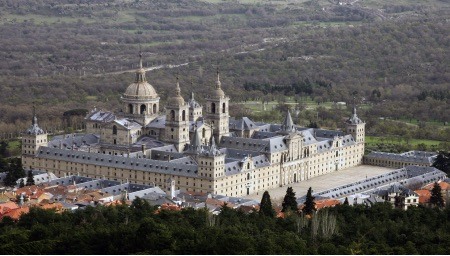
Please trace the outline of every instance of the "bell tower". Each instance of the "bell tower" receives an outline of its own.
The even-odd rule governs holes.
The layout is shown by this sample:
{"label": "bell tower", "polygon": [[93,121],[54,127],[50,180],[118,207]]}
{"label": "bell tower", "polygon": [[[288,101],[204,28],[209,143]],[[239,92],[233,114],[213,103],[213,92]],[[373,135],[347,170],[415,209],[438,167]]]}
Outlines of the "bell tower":
{"label": "bell tower", "polygon": [[189,106],[184,100],[181,94],[178,78],[177,77],[177,81],[174,95],[169,98],[166,107],[166,113],[165,136],[165,141],[169,143],[174,144],[179,152],[183,151],[186,144],[189,144]]}
{"label": "bell tower", "polygon": [[221,137],[225,135],[229,135],[229,97],[225,95],[222,89],[219,75],[219,71],[217,69],[217,79],[215,87],[211,94],[207,96],[206,101],[206,113],[205,117],[208,122],[212,125],[213,129],[213,136],[220,142]]}

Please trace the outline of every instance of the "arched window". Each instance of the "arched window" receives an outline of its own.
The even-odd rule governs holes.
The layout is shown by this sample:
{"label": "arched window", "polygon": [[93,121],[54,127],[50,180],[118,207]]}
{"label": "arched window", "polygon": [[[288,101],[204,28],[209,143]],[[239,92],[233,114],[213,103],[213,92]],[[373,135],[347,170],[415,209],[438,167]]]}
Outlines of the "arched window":
{"label": "arched window", "polygon": [[153,104],[153,113],[156,113],[157,111],[157,109],[156,104]]}
{"label": "arched window", "polygon": [[216,107],[215,103],[211,103],[211,111],[212,113],[216,113]]}
{"label": "arched window", "polygon": [[186,114],[184,109],[182,112],[182,121],[185,121],[186,119]]}
{"label": "arched window", "polygon": [[172,110],[170,112],[170,120],[173,121],[175,120],[175,112],[176,111]]}
{"label": "arched window", "polygon": [[226,104],[224,102],[222,105],[222,113],[226,113],[226,110],[225,112],[226,108]]}
{"label": "arched window", "polygon": [[206,129],[204,127],[202,130],[202,138],[205,138],[206,133]]}
{"label": "arched window", "polygon": [[250,163],[247,163],[247,169],[250,169]]}
{"label": "arched window", "polygon": [[143,103],[140,107],[140,114],[145,114],[146,112],[146,107]]}
{"label": "arched window", "polygon": [[113,127],[112,133],[113,135],[117,135],[117,127],[115,124]]}
{"label": "arched window", "polygon": [[249,172],[247,175],[247,180],[250,180],[251,177]]}
{"label": "arched window", "polygon": [[134,105],[130,104],[128,106],[128,112],[131,114],[133,114],[133,106]]}

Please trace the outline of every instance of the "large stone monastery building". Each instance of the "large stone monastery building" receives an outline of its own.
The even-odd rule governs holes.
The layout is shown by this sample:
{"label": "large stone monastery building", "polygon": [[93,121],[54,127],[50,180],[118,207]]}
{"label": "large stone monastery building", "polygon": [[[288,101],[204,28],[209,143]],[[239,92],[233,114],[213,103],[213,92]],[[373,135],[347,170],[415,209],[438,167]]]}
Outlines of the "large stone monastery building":
{"label": "large stone monastery building", "polygon": [[93,109],[86,117],[87,134],[73,134],[57,136],[48,142],[47,133],[38,126],[36,115],[34,114],[32,125],[25,133],[22,140],[22,160],[24,168],[45,170],[60,176],[76,174],[96,178],[160,186],[168,191],[174,186],[178,189],[195,192],[211,193],[232,196],[242,196],[293,183],[361,164],[364,152],[365,124],[358,117],[354,107],[353,114],[346,122],[346,132],[297,127],[288,112],[281,124],[274,124],[254,122],[248,118],[234,119],[229,116],[229,99],[222,89],[218,72],[215,86],[211,87],[210,94],[206,99],[206,106],[202,106],[194,99],[194,95],[186,102],[180,94],[180,86],[177,80],[173,95],[167,101],[164,111],[160,111],[159,97],[153,86],[147,82],[141,60],[140,68],[136,72],[135,81],[128,86],[121,98],[122,106],[115,112]]}

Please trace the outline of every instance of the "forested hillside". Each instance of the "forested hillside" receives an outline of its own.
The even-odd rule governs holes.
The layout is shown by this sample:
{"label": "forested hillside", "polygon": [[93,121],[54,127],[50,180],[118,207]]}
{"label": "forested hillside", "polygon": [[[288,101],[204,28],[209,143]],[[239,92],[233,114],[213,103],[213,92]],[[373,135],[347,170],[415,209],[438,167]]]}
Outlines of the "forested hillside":
{"label": "forested hillside", "polygon": [[[200,101],[214,83],[215,70],[219,65],[223,87],[234,102],[238,101],[264,98],[277,99],[281,96],[309,96],[319,103],[329,101],[363,102],[370,106],[360,113],[363,118],[373,117],[415,119],[422,121],[448,122],[450,94],[450,50],[449,1],[327,1],[323,0],[303,1],[221,1],[161,0],[155,1],[89,0],[11,0],[0,2],[0,91],[2,102],[0,109],[0,133],[23,129],[31,116],[31,104],[36,101],[39,111],[40,121],[44,128],[61,125],[63,112],[72,109],[98,107],[117,108],[120,95],[133,79],[132,71],[138,63],[138,51],[142,48],[145,67],[164,66],[148,72],[148,79],[164,100],[175,84],[175,76],[179,75],[183,94],[186,98],[194,90]],[[184,65],[170,68],[163,65]]]}
{"label": "forested hillside", "polygon": [[139,199],[130,206],[105,207],[101,206],[60,214],[47,210],[33,208],[16,223],[6,216],[0,223],[0,249],[3,254],[184,254],[410,254],[447,254],[450,248],[450,209],[412,207],[407,210],[393,209],[390,203],[376,205],[372,207],[343,205],[319,211],[312,219],[293,213],[284,218],[272,218],[255,212],[250,214],[224,207],[219,215],[213,215],[206,210],[184,209],[180,211],[168,211],[164,210],[157,214],[154,208]]}

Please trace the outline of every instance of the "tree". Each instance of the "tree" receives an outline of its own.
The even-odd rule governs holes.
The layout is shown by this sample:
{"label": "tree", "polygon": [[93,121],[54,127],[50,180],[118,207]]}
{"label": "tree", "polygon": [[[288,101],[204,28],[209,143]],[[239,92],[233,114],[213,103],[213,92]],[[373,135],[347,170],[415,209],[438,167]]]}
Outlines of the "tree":
{"label": "tree", "polygon": [[302,208],[303,213],[308,214],[312,214],[315,209],[315,204],[314,199],[316,198],[312,196],[312,190],[311,186],[308,190],[306,197],[306,201],[305,201],[303,209]]}
{"label": "tree", "polygon": [[282,207],[282,212],[291,211],[297,212],[298,206],[295,195],[295,192],[294,192],[292,187],[288,187],[286,193],[286,194],[283,200]]}
{"label": "tree", "polygon": [[434,162],[432,166],[446,173],[446,174],[450,174],[450,152],[440,151]]}
{"label": "tree", "polygon": [[344,203],[342,204],[346,205],[349,205],[348,197],[346,197]]}
{"label": "tree", "polygon": [[25,185],[23,177],[20,181],[19,188],[21,188],[25,186]]}
{"label": "tree", "polygon": [[27,177],[26,186],[30,186],[35,185],[34,176],[32,172],[32,170],[29,170],[27,174]]}
{"label": "tree", "polygon": [[260,204],[260,208],[259,213],[262,215],[273,218],[274,216],[275,218],[275,212],[272,206],[272,205],[269,193],[270,192],[266,191],[263,194],[262,199]]}
{"label": "tree", "polygon": [[20,158],[14,158],[10,160],[9,164],[6,169],[7,169],[7,174],[4,180],[4,184],[7,186],[16,186],[16,182],[17,180],[26,176],[25,171],[23,170]]}
{"label": "tree", "polygon": [[429,200],[429,203],[440,208],[441,208],[444,206],[444,202],[442,194],[440,185],[436,182],[435,182],[432,190],[431,191],[431,196]]}

